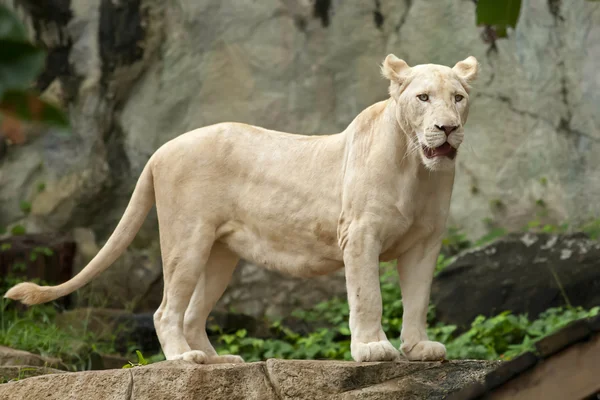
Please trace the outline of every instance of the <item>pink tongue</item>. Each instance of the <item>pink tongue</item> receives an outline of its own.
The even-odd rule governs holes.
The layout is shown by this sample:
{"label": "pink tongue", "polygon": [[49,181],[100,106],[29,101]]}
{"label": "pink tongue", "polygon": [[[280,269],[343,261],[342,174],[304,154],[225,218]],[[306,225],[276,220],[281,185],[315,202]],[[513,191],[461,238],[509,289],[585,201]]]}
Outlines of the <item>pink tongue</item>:
{"label": "pink tongue", "polygon": [[452,146],[447,142],[442,145],[436,148],[432,149],[432,154],[435,156],[443,156],[449,154],[452,150]]}

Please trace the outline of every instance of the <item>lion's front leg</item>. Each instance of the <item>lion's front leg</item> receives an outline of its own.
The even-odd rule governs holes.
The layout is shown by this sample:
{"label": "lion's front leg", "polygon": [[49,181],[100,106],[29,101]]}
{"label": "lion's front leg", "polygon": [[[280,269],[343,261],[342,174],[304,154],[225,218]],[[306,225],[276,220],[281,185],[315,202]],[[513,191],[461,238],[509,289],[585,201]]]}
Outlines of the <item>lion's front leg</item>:
{"label": "lion's front leg", "polygon": [[344,248],[344,257],[347,291],[350,310],[349,324],[351,333],[351,353],[354,360],[359,362],[368,361],[390,361],[398,358],[399,353],[388,340],[381,326],[382,302],[379,280],[379,256],[380,244],[372,235],[356,232],[349,237]]}
{"label": "lion's front leg", "polygon": [[418,361],[429,361],[445,359],[446,353],[445,346],[439,342],[429,341],[426,330],[427,316],[432,279],[441,244],[437,242],[433,244],[424,243],[416,245],[398,260],[398,270],[404,309],[401,337],[402,342],[401,349],[409,360]]}

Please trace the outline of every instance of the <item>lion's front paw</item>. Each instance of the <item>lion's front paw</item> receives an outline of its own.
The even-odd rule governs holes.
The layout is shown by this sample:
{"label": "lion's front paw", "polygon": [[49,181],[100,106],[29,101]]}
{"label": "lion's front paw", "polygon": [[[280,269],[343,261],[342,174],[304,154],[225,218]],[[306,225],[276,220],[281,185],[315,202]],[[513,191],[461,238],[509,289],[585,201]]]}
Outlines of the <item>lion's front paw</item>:
{"label": "lion's front paw", "polygon": [[210,364],[235,363],[243,363],[245,362],[243,358],[239,356],[235,355],[221,355],[219,356],[212,356],[208,357],[207,363]]}
{"label": "lion's front paw", "polygon": [[208,359],[208,357],[206,353],[202,351],[197,350],[194,350],[185,352],[184,353],[174,357],[173,360],[182,360],[195,363],[198,364],[206,364]]}
{"label": "lion's front paw", "polygon": [[358,362],[379,361],[393,361],[397,360],[400,354],[396,348],[387,340],[382,340],[382,341],[363,343],[365,342],[351,342],[351,353],[354,360]]}
{"label": "lion's front paw", "polygon": [[446,358],[446,349],[444,345],[438,342],[430,341],[421,341],[414,345],[408,344],[402,344],[401,349],[409,361],[438,361]]}

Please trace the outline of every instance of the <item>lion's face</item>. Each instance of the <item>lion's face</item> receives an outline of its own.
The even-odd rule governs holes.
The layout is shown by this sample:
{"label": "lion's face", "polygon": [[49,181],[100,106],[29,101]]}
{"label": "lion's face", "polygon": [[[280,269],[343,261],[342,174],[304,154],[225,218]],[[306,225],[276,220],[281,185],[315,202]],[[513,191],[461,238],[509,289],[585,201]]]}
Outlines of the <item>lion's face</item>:
{"label": "lion's face", "polygon": [[469,107],[469,83],[475,78],[477,71],[477,62],[474,57],[469,57],[452,68],[430,64],[410,67],[403,61],[390,54],[386,59],[382,68],[383,75],[391,80],[390,93],[396,104],[396,115],[398,123],[409,136],[409,151],[419,152],[423,165],[432,170],[453,169],[458,149],[464,139],[464,125],[467,119]]}

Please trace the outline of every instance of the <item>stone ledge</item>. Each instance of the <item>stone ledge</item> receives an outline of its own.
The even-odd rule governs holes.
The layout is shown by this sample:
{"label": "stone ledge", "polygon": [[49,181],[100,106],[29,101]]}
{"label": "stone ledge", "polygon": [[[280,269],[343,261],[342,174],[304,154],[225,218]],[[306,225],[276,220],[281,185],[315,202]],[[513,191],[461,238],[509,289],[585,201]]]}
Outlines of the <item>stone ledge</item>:
{"label": "stone ledge", "polygon": [[20,380],[31,377],[50,374],[67,373],[64,371],[52,368],[40,366],[18,365],[10,365],[8,366],[0,366],[0,383],[5,383],[9,381],[16,380]]}
{"label": "stone ledge", "polygon": [[51,357],[45,357],[25,351],[4,346],[0,346],[0,366],[22,366],[47,367],[61,369],[66,369],[66,367],[60,359]]}
{"label": "stone ledge", "polygon": [[47,400],[74,398],[117,400],[129,400],[133,399],[156,400],[176,397],[180,399],[232,400],[239,399],[275,400],[302,399],[368,399],[373,400],[399,398],[406,399],[440,399],[471,383],[481,381],[486,373],[497,367],[501,362],[492,361],[402,362],[360,363],[339,361],[285,360],[271,359],[267,361],[235,365],[198,365],[181,361],[167,361],[137,368],[59,374],[35,377],[0,385],[0,398],[8,400],[43,398]]}

